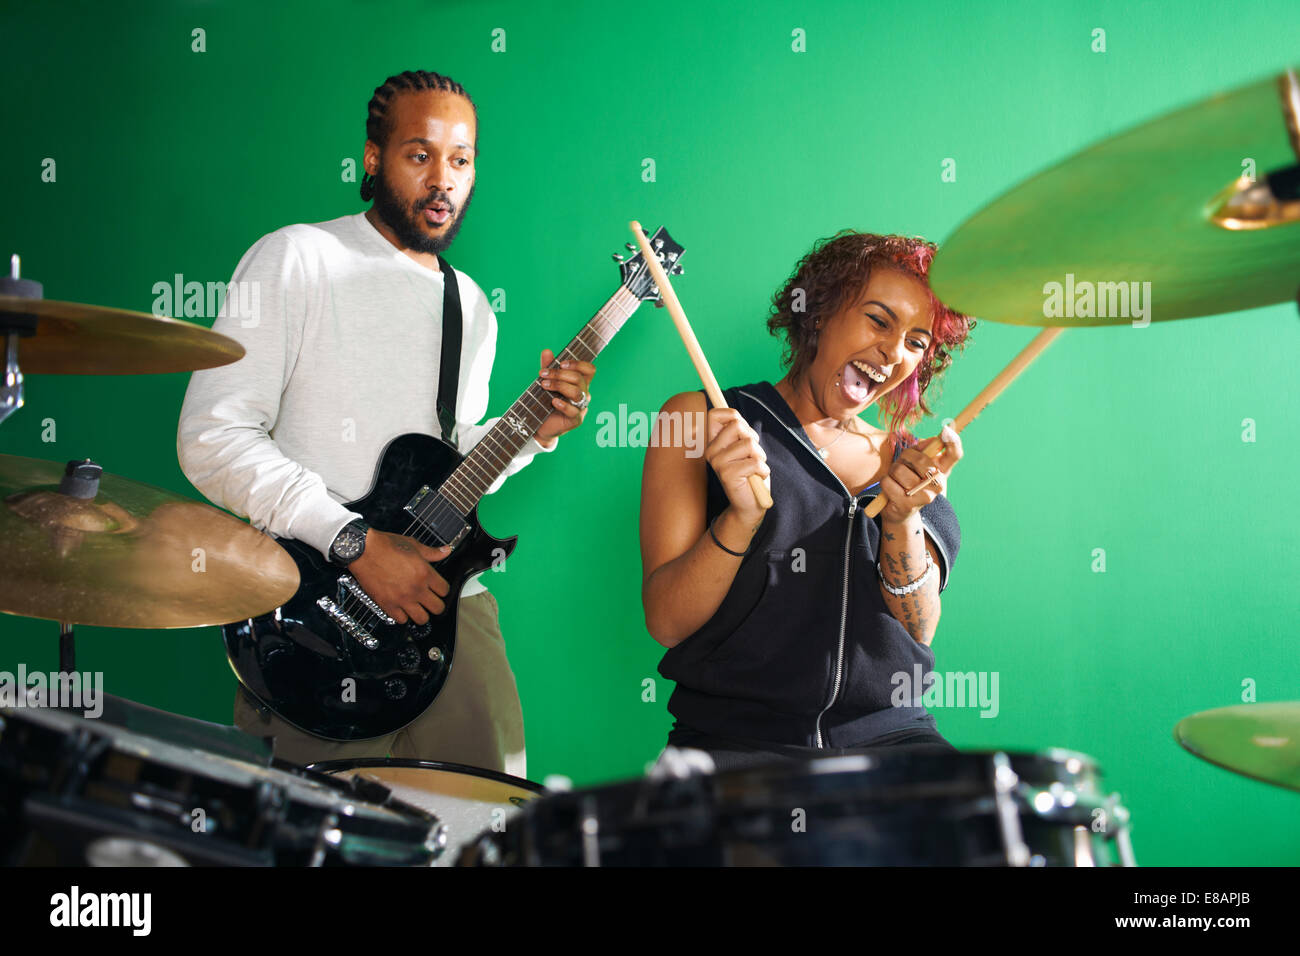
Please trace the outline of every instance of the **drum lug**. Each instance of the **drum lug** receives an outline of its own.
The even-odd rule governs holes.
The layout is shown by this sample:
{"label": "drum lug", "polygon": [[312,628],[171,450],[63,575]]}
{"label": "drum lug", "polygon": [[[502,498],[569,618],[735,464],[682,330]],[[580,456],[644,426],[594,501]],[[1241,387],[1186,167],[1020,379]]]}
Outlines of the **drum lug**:
{"label": "drum lug", "polygon": [[327,851],[338,847],[341,841],[342,835],[337,814],[329,813],[323,817],[317,833],[311,856],[306,865],[310,867],[322,867]]}
{"label": "drum lug", "polygon": [[1000,752],[993,755],[994,772],[993,777],[995,803],[1000,833],[1007,862],[1012,866],[1024,867],[1030,865],[1030,854],[1028,846],[1024,842],[1016,793],[1019,786],[1019,777],[1012,768],[1007,754]]}
{"label": "drum lug", "polygon": [[439,823],[430,830],[429,835],[425,842],[425,847],[431,854],[431,864],[442,856],[448,846],[448,828],[446,823]]}

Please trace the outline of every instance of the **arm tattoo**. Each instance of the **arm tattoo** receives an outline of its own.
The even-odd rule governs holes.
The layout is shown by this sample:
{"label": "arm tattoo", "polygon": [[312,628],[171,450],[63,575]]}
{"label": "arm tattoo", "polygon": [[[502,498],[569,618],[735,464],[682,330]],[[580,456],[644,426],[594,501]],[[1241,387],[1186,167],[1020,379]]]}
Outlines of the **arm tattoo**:
{"label": "arm tattoo", "polygon": [[[901,587],[919,577],[926,566],[927,549],[924,525],[917,514],[904,525],[904,535],[882,529],[882,540],[880,544],[880,563],[885,573],[885,578],[892,586]],[[891,613],[919,643],[928,644],[933,635],[939,613],[938,574],[920,590],[905,596],[895,596],[881,587],[882,596]]]}

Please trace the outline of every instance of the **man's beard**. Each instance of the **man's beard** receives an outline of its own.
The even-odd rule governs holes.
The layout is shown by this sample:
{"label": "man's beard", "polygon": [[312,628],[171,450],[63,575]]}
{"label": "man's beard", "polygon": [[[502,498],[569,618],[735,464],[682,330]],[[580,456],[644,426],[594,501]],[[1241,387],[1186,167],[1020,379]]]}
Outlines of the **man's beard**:
{"label": "man's beard", "polygon": [[[388,184],[381,165],[374,180],[374,208],[379,217],[391,228],[404,247],[418,252],[439,255],[451,245],[463,222],[474,192],[473,185],[462,206],[456,206],[445,193],[436,193],[426,197],[407,207]],[[439,236],[429,236],[422,224],[425,220],[422,208],[436,201],[442,201],[448,205],[451,218],[445,232]]]}

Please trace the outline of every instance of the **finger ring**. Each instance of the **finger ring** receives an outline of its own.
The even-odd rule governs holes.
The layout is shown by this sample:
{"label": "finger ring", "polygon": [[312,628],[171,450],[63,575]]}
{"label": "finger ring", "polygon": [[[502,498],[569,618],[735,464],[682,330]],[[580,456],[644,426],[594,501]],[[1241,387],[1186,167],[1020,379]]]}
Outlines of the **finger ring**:
{"label": "finger ring", "polygon": [[939,470],[933,466],[928,469],[928,476],[913,488],[905,490],[905,494],[910,497],[918,491],[932,483],[938,485],[939,481]]}
{"label": "finger ring", "polygon": [[590,403],[590,396],[588,392],[583,391],[581,400],[574,402],[570,399],[570,404],[579,409],[585,409]]}

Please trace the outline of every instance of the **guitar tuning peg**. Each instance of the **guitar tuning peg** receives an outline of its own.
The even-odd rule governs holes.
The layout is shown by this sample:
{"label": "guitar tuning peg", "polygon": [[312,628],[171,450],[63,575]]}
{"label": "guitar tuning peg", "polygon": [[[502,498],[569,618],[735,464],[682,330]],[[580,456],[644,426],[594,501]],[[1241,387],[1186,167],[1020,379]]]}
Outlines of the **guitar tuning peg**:
{"label": "guitar tuning peg", "polygon": [[635,252],[637,248],[635,244],[631,242],[626,242],[625,246],[629,251],[633,251]]}
{"label": "guitar tuning peg", "polygon": [[613,253],[612,257],[614,261],[621,264],[625,261],[624,257],[618,253]]}
{"label": "guitar tuning peg", "polygon": [[673,275],[680,275],[684,274],[684,268],[679,264],[674,265],[670,272]]}

